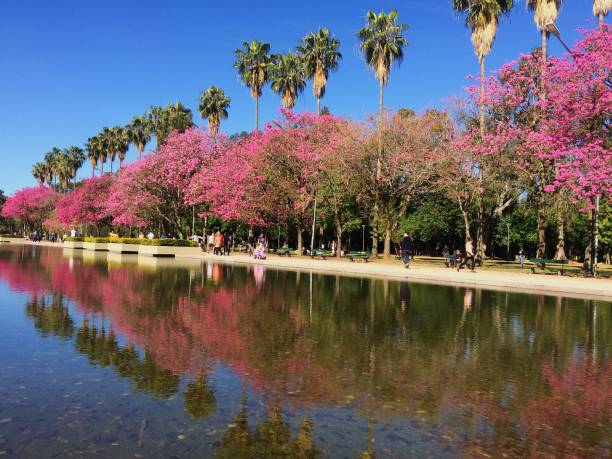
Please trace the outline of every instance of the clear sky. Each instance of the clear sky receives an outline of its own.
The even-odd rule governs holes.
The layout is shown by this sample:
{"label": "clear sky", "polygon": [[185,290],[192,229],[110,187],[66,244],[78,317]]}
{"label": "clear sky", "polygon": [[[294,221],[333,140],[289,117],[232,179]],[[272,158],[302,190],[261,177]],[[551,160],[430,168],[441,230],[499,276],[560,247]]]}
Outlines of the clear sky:
{"label": "clear sky", "polygon": [[[407,107],[419,110],[438,105],[448,96],[460,94],[467,84],[466,75],[479,72],[465,23],[451,9],[451,0],[403,0],[399,1],[349,0],[312,0],[297,2],[232,0],[226,1],[186,0],[0,0],[0,188],[9,194],[21,187],[35,184],[30,168],[53,147],[82,146],[88,138],[107,126],[127,124],[133,115],[141,115],[151,106],[180,101],[193,110],[196,124],[204,124],[197,111],[199,93],[211,85],[221,86],[232,99],[229,119],[222,122],[222,130],[228,134],[254,128],[254,103],[247,88],[242,86],[233,67],[233,52],[245,40],[269,41],[274,54],[292,50],[302,36],[321,27],[328,27],[341,42],[342,59],[338,71],[332,74],[322,104],[328,105],[333,113],[358,118],[377,110],[378,84],[360,56],[355,32],[364,25],[367,10],[399,10],[400,21],[410,25],[405,35],[409,43],[402,66],[393,68],[385,96],[385,106],[392,109]],[[491,70],[539,45],[540,37],[524,0],[515,0],[516,4],[511,16],[502,20],[488,65]],[[576,28],[593,26],[592,0],[566,0],[558,24],[567,42],[572,43],[578,36]],[[276,117],[281,100],[267,88],[260,102],[260,119],[266,121]],[[298,111],[316,109],[310,84],[295,106]],[[562,47],[551,37],[550,53],[562,54]],[[89,167],[84,167],[78,176],[89,176]],[[129,151],[128,161],[134,160],[134,151]]]}

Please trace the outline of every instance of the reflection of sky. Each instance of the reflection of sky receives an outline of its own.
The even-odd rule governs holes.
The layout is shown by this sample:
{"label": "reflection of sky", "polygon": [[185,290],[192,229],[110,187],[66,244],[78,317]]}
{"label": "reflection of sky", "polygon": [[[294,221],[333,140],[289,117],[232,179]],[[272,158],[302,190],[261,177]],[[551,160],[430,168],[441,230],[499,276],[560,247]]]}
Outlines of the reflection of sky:
{"label": "reflection of sky", "polygon": [[[54,437],[62,437],[71,448],[105,448],[114,455],[131,456],[136,452],[149,457],[172,455],[208,457],[240,408],[241,394],[246,394],[250,428],[265,420],[268,405],[278,403],[294,435],[306,411],[315,423],[315,446],[330,456],[354,456],[367,447],[369,418],[378,454],[384,457],[428,456],[443,457],[464,453],[469,438],[494,435],[495,420],[516,413],[516,401],[529,392],[541,406],[558,409],[558,400],[547,398],[545,378],[538,374],[538,359],[558,359],[558,353],[534,345],[542,338],[554,341],[581,363],[584,357],[582,313],[567,322],[569,340],[559,339],[552,320],[534,329],[533,297],[474,291],[468,313],[463,309],[465,290],[394,282],[342,279],[316,275],[285,277],[283,272],[241,268],[231,269],[212,263],[188,272],[186,285],[168,283],[171,293],[189,293],[190,302],[183,303],[181,295],[164,297],[178,304],[156,304],[158,298],[135,291],[130,282],[138,281],[141,288],[168,277],[145,277],[131,257],[129,266],[121,263],[86,267],[75,257],[71,274],[65,278],[60,265],[46,265],[49,284],[34,263],[25,270],[9,270],[6,263],[0,265],[11,286],[0,278],[0,420],[11,418],[0,429],[0,451],[9,443],[26,435],[28,448],[18,450],[22,457],[36,457],[34,448],[49,443],[48,453],[62,454],[63,444]],[[166,399],[154,399],[150,392],[133,392],[133,381],[110,368],[97,366],[75,350],[75,340],[41,335],[24,312],[32,291],[64,289],[82,301],[76,280],[83,278],[113,290],[115,280],[124,279],[119,296],[100,296],[105,301],[116,301],[115,308],[89,300],[96,313],[86,312],[89,325],[115,329],[120,347],[128,344],[128,336],[142,360],[145,346],[156,347],[155,365],[182,375],[177,392]],[[208,380],[216,399],[216,410],[210,416],[194,421],[183,409],[183,391],[192,378],[185,366],[169,360],[185,355],[167,346],[195,346],[189,339],[204,339],[210,355],[199,356],[209,364]],[[294,335],[322,339],[311,348],[313,359],[306,370],[301,361],[284,360],[285,351],[299,352],[309,341],[296,341],[297,349],[282,340]],[[76,329],[81,326],[86,306],[65,300]],[[364,295],[375,284],[392,292],[386,305],[383,298]],[[295,393],[293,384],[302,378],[313,388],[310,398]],[[352,302],[324,294],[339,286]],[[543,302],[542,317],[554,319],[552,304]],[[338,393],[328,397],[315,387],[319,384]],[[370,364],[381,374],[369,379],[366,373]],[[597,343],[598,349],[609,349],[605,334]],[[179,272],[167,266],[163,274],[173,279]],[[465,412],[477,414],[478,421],[471,426]],[[290,296],[289,284],[305,287]],[[196,279],[194,275],[211,269],[206,279]],[[411,306],[402,311],[399,300],[408,300]],[[136,447],[139,436],[144,435],[143,449]],[[61,265],[70,267],[68,259],[57,257]],[[482,322],[489,315],[499,321]],[[339,361],[328,357],[338,351]],[[386,396],[395,392],[399,401]],[[267,314],[281,310],[287,315]],[[339,368],[324,367],[334,362]],[[350,329],[341,328],[349,320]],[[154,331],[158,323],[165,329]],[[602,304],[600,313],[610,306]]]}
{"label": "reflection of sky", "polygon": [[[190,457],[195,448],[204,457],[212,457],[213,446],[240,408],[241,393],[246,393],[250,427],[266,420],[266,405],[274,400],[262,400],[252,388],[243,386],[242,378],[231,368],[217,361],[212,367],[209,380],[217,399],[217,410],[205,419],[192,422],[184,412],[181,394],[190,378],[183,378],[178,393],[166,400],[153,400],[147,393],[133,393],[131,380],[119,377],[110,367],[104,368],[90,364],[86,356],[75,353],[72,340],[62,340],[52,337],[43,339],[25,315],[24,307],[29,295],[8,290],[4,282],[0,282],[0,413],[0,419],[12,419],[3,425],[0,436],[22,438],[24,429],[30,445],[21,451],[24,457],[45,457],[43,451],[54,454],[62,451],[63,443],[54,443],[51,437],[58,434],[73,447],[92,444],[118,455],[133,454],[131,447],[144,419],[148,421],[142,448],[134,450],[149,457],[166,457],[168,451],[183,457]],[[333,456],[351,449],[356,454],[367,447],[368,420],[348,404],[338,407],[312,406],[308,412],[317,427],[315,443],[319,449]],[[457,451],[434,434],[437,426],[422,421],[416,413],[413,418],[397,417],[374,423],[373,430],[377,445],[390,451],[405,451],[407,447],[423,456],[447,449],[446,456],[453,457]],[[306,413],[285,403],[283,414],[294,435]],[[70,314],[76,324],[80,324],[82,318],[71,304]],[[387,453],[386,457],[405,457],[401,454]],[[421,438],[417,443],[406,439]],[[118,335],[118,340],[125,343],[125,339]],[[180,441],[178,435],[186,435]]]}

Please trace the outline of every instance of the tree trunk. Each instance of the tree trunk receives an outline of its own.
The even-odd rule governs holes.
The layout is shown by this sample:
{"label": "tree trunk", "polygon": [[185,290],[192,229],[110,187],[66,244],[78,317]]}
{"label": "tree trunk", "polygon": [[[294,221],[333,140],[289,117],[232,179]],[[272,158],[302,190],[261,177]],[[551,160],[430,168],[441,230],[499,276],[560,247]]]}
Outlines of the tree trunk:
{"label": "tree trunk", "polygon": [[95,166],[92,165],[92,179],[95,175]]}
{"label": "tree trunk", "polygon": [[545,202],[544,191],[541,189],[538,190],[537,213],[537,223],[538,243],[536,255],[536,258],[545,258],[546,252],[545,228],[546,224],[545,211]]}
{"label": "tree trunk", "polygon": [[485,113],[484,109],[485,89],[485,58],[483,57],[480,61],[481,82],[480,85],[480,101],[479,105],[480,115],[480,128],[481,140],[484,140],[485,130]]}
{"label": "tree trunk", "polygon": [[298,256],[302,255],[303,253],[303,239],[302,228],[298,226],[297,231],[297,252]]}
{"label": "tree trunk", "polygon": [[321,115],[320,104],[320,97],[315,98],[317,99],[317,114],[320,115]]}
{"label": "tree trunk", "polygon": [[598,25],[600,32],[603,28],[604,22],[604,14],[602,13],[600,13],[598,17],[599,21],[599,25]]}
{"label": "tree trunk", "polygon": [[375,203],[373,212],[372,233],[372,241],[371,254],[375,259],[378,254],[378,244],[379,240],[378,233],[378,216],[379,212],[378,203]]}
{"label": "tree trunk", "polygon": [[255,111],[256,131],[260,130],[259,129],[259,115],[258,111],[259,109],[258,105],[259,100],[259,96],[255,96]]}
{"label": "tree trunk", "polygon": [[556,251],[554,258],[557,259],[566,259],[566,256],[564,248],[565,247],[564,234],[564,219],[562,215],[559,215],[559,222],[558,235]]}
{"label": "tree trunk", "polygon": [[387,223],[385,229],[384,249],[383,256],[386,260],[390,258],[390,253],[392,236],[392,232],[391,227],[389,223]]}
{"label": "tree trunk", "polygon": [[335,257],[340,257],[341,250],[342,246],[342,231],[343,233],[342,227],[339,221],[337,219],[336,222],[336,252]]}
{"label": "tree trunk", "polygon": [[113,166],[114,158],[111,158],[110,165],[110,173],[112,176],[113,172]]}
{"label": "tree trunk", "polygon": [[463,204],[460,199],[459,202],[459,207],[463,218],[464,224],[465,240],[466,240],[471,237],[470,226],[469,218],[468,213],[464,208]]}
{"label": "tree trunk", "polygon": [[486,246],[484,239],[485,234],[485,228],[484,201],[484,197],[482,191],[481,191],[478,204],[477,220],[476,243],[476,253],[475,259],[480,261],[484,260],[485,256]]}

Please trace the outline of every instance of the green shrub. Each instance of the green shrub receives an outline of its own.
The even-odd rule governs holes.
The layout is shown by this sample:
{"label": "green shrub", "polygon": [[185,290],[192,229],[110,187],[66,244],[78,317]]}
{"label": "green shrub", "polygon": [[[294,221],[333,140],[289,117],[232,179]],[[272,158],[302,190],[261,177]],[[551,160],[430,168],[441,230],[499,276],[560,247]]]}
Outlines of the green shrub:
{"label": "green shrub", "polygon": [[157,246],[189,247],[198,247],[197,241],[174,239],[154,239],[132,238],[119,238],[97,237],[66,237],[66,241],[98,243],[107,243],[130,244],[140,245]]}
{"label": "green shrub", "polygon": [[85,237],[84,240],[84,242],[93,243],[106,243],[110,242],[110,239],[105,237]]}

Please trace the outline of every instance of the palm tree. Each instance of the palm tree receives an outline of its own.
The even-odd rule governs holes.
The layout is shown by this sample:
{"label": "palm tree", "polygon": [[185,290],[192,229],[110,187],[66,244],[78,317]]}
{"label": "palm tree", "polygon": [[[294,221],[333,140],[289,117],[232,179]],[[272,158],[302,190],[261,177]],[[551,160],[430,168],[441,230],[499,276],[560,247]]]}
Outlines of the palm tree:
{"label": "palm tree", "polygon": [[35,164],[34,165],[32,169],[32,174],[33,176],[37,181],[39,185],[43,185],[46,179],[47,175],[47,164],[44,162],[39,162]]}
{"label": "palm tree", "polygon": [[46,180],[49,185],[50,186],[54,185],[55,179],[57,178],[58,162],[58,158],[61,151],[58,147],[53,147],[51,151],[47,152],[45,155],[44,160],[47,165],[47,173]]}
{"label": "palm tree", "polygon": [[281,96],[283,106],[288,109],[292,109],[295,105],[297,97],[303,92],[306,84],[303,65],[301,59],[296,54],[290,53],[275,56],[275,62],[271,71],[271,87],[273,91]]}
{"label": "palm tree", "polygon": [[396,9],[387,14],[383,12],[377,14],[369,10],[366,17],[367,25],[358,32],[358,36],[361,42],[360,47],[362,53],[368,65],[373,68],[376,77],[379,81],[379,125],[382,121],[383,103],[383,87],[387,84],[392,64],[396,60],[400,65],[403,59],[403,47],[407,45],[407,42],[402,35],[403,31],[407,28],[407,25],[397,23],[398,13]]}
{"label": "palm tree", "polygon": [[119,169],[121,169],[123,161],[125,160],[127,153],[129,149],[130,139],[128,129],[128,127],[114,127],[112,129],[114,136],[114,141],[115,149],[119,159]]}
{"label": "palm tree", "polygon": [[243,42],[243,49],[237,49],[234,53],[236,59],[234,66],[238,71],[241,81],[251,90],[251,94],[255,99],[255,110],[256,130],[258,130],[259,124],[259,98],[262,94],[262,87],[269,81],[270,73],[270,67],[273,62],[270,52],[270,44],[253,40],[251,43]]}
{"label": "palm tree", "polygon": [[593,0],[593,14],[597,17],[599,21],[600,30],[603,26],[604,22],[604,18],[612,8],[612,0]]}
{"label": "palm tree", "polygon": [[183,132],[187,129],[193,126],[193,119],[191,110],[182,105],[179,101],[173,104],[168,104],[167,107],[152,106],[145,116],[151,121],[152,131],[155,132],[157,147],[163,145],[167,137],[174,131]]}
{"label": "palm tree", "polygon": [[547,40],[549,32],[548,31],[547,26],[556,22],[561,5],[563,0],[527,0],[527,6],[530,11],[534,12],[534,19],[537,26],[541,32],[542,42],[542,70],[541,68],[542,78],[544,78],[547,59]]}
{"label": "palm tree", "polygon": [[87,158],[89,159],[92,169],[92,177],[96,176],[95,175],[95,170],[97,166],[100,155],[100,151],[99,138],[96,136],[88,138],[85,148],[87,152]]}
{"label": "palm tree", "polygon": [[116,156],[115,143],[115,135],[112,129],[105,126],[100,134],[101,145],[105,152],[105,157],[109,159],[110,163],[110,173],[113,174],[113,163]]}
{"label": "palm tree", "polygon": [[130,142],[134,144],[139,154],[139,159],[140,159],[147,143],[151,140],[151,132],[153,128],[151,121],[145,117],[133,117],[131,124],[127,128]]}
{"label": "palm tree", "polygon": [[490,52],[496,35],[498,22],[501,15],[509,13],[513,5],[513,0],[453,0],[453,8],[457,11],[466,15],[465,23],[472,31],[471,39],[476,55],[479,59],[481,75],[480,121],[481,138],[484,136],[484,101],[485,79],[485,58]]}
{"label": "palm tree", "polygon": [[76,185],[76,178],[78,170],[81,168],[85,160],[85,155],[83,151],[80,147],[75,146],[71,146],[65,150],[66,154],[68,155],[69,161],[71,168],[71,177],[74,182],[75,187]]}
{"label": "palm tree", "polygon": [[[359,30],[358,35],[360,42],[360,49],[368,65],[373,68],[376,77],[379,81],[378,145],[376,171],[376,178],[380,181],[382,164],[382,132],[383,110],[383,88],[387,83],[392,63],[396,61],[401,64],[403,57],[403,48],[407,43],[402,34],[408,25],[397,23],[398,13],[395,9],[387,14],[383,12],[377,14],[369,10],[366,17],[366,26]],[[373,220],[372,255],[376,256],[378,252],[378,219],[379,208],[378,197],[374,201]]]}
{"label": "palm tree", "polygon": [[228,116],[228,111],[231,102],[231,98],[225,95],[223,90],[214,86],[210,86],[206,91],[201,92],[200,99],[199,109],[202,119],[207,118],[208,122],[209,131],[213,136],[216,135],[219,129],[221,119],[226,119]]}
{"label": "palm tree", "polygon": [[338,69],[338,63],[342,56],[338,50],[340,46],[340,42],[335,38],[330,36],[328,28],[322,28],[316,33],[312,32],[306,36],[302,38],[302,45],[297,47],[297,51],[303,62],[305,76],[309,79],[313,79],[313,93],[317,101],[317,113],[321,115],[320,104],[320,100],[324,96],[329,72]]}
{"label": "palm tree", "polygon": [[66,150],[62,150],[56,157],[54,164],[55,170],[55,174],[59,183],[59,188],[64,191],[67,191],[71,178],[72,168],[71,159]]}

